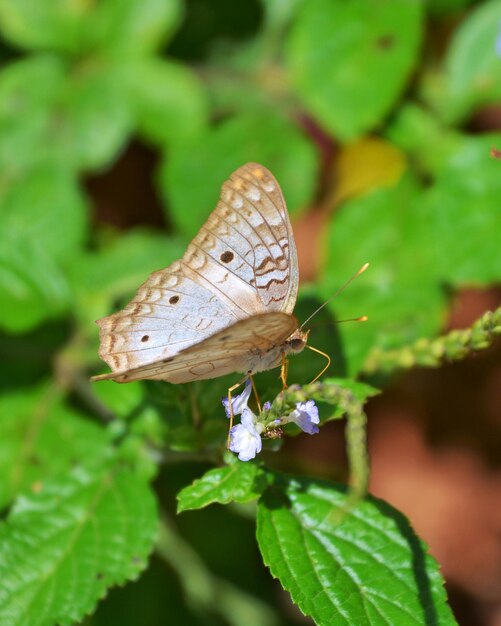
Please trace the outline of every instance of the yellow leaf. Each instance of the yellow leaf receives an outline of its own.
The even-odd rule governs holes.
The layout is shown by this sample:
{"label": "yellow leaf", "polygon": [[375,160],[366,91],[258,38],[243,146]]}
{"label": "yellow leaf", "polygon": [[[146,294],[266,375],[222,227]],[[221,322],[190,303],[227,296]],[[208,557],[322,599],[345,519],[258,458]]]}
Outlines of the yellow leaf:
{"label": "yellow leaf", "polygon": [[335,162],[334,168],[337,183],[333,195],[331,207],[349,199],[359,196],[378,188],[394,186],[399,180],[407,167],[406,155],[392,144],[382,139],[373,137],[366,137],[354,143],[344,147],[340,152]]}

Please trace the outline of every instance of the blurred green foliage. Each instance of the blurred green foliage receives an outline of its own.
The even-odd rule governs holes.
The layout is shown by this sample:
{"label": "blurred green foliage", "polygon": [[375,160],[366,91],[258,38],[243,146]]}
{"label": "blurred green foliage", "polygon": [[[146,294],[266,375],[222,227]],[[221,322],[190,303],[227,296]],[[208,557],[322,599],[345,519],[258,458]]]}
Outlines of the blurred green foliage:
{"label": "blurred green foliage", "polygon": [[[25,626],[77,622],[93,610],[107,588],[138,576],[153,545],[158,520],[151,482],[156,477],[157,504],[165,520],[172,514],[174,494],[222,457],[227,429],[219,400],[234,378],[179,387],[160,383],[100,384],[91,388],[86,379],[99,368],[96,320],[123,305],[149,273],[177,259],[214,206],[223,180],[247,160],[263,162],[279,180],[293,218],[319,203],[328,217],[319,254],[324,260],[316,282],[302,290],[297,311],[302,320],[367,260],[373,266],[321,315],[321,322],[367,313],[370,323],[311,332],[314,343],[333,356],[336,376],[392,370],[392,358],[421,337],[431,339],[442,330],[453,290],[466,286],[484,287],[501,279],[499,246],[501,163],[488,157],[491,146],[501,147],[500,120],[483,131],[482,112],[501,101],[501,59],[496,53],[501,1],[437,0],[375,3],[371,0],[245,0],[140,0],[0,0],[0,352],[0,499],[6,515],[0,527],[0,623]],[[281,479],[254,466],[240,468],[230,464],[202,478],[217,493],[197,503],[238,501],[232,511],[185,513],[181,529],[163,522],[157,551],[177,575],[163,572],[158,560],[132,592],[115,592],[86,624],[161,624],[168,614],[187,624],[293,624],[301,620],[276,607],[275,593],[252,547],[238,554],[253,532],[245,502],[264,493],[259,506],[259,539],[266,563],[303,610],[321,624],[332,623],[327,605],[340,597],[330,586],[301,588],[300,577],[286,572],[294,545],[278,547],[285,534],[303,533],[301,548],[306,563],[313,555],[309,523],[280,508],[285,497],[320,521],[323,497],[336,501],[343,492]],[[154,185],[162,204],[164,228],[153,228],[138,205],[133,228],[121,229],[119,200],[106,220],[88,178],[104,180],[134,143],[142,143],[155,153]],[[407,624],[404,608],[420,602],[406,573],[391,593],[402,594],[402,605],[387,613],[384,599],[373,597],[377,611],[363,623],[359,605],[337,607],[358,624]],[[395,514],[371,501],[364,504],[368,517],[375,515],[375,542],[388,538],[385,568],[400,556]],[[442,623],[452,623],[434,563],[423,564],[434,583],[420,623],[429,623],[431,606]],[[304,354],[291,365],[291,380],[306,383],[318,372],[318,356]],[[177,591],[156,608],[137,609],[163,579]],[[259,378],[264,400],[279,390],[275,371]],[[365,551],[361,541],[339,557],[358,560]],[[366,589],[384,574],[360,570]],[[322,552],[314,567],[328,566],[328,556]],[[342,594],[354,591],[347,581]]]}

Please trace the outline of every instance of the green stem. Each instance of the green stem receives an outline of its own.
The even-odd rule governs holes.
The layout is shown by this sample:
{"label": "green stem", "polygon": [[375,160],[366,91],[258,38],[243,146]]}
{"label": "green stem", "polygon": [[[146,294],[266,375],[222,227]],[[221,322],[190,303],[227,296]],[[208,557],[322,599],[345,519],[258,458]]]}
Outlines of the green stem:
{"label": "green stem", "polygon": [[208,615],[217,613],[231,626],[254,626],[258,624],[265,626],[275,626],[279,623],[273,611],[264,603],[257,598],[239,589],[229,582],[212,574],[191,546],[183,540],[176,531],[172,522],[164,514],[161,519],[159,535],[156,546],[156,550],[160,557],[177,573],[184,591],[186,600],[189,606],[199,613]]}
{"label": "green stem", "polygon": [[349,390],[331,382],[323,383],[318,382],[300,387],[291,386],[282,393],[273,404],[272,409],[274,413],[283,415],[294,409],[297,402],[302,402],[311,399],[335,405],[341,408],[347,419],[345,432],[350,472],[350,478],[349,482],[350,488],[347,501],[347,508],[351,508],[362,498],[366,495],[370,475],[366,436],[366,417],[362,404]]}
{"label": "green stem", "polygon": [[501,335],[501,307],[492,312],[488,311],[468,329],[460,330],[454,330],[444,336],[433,339],[423,338],[408,346],[399,349],[386,351],[376,348],[371,351],[363,367],[363,374],[369,374],[380,373],[387,374],[400,369],[407,369],[418,366],[425,367],[438,367],[441,363],[461,360],[473,353],[490,347],[497,336]]}

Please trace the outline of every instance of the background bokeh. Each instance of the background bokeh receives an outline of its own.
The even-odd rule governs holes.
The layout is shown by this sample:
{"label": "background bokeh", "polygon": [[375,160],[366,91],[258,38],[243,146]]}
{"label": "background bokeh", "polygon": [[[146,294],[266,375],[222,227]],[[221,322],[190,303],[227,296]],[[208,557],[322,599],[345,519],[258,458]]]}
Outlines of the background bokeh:
{"label": "background bokeh", "polygon": [[[88,376],[106,370],[97,358],[98,338],[94,321],[123,305],[150,273],[178,258],[216,203],[221,183],[247,160],[264,163],[280,181],[291,214],[299,253],[302,286],[296,315],[303,320],[368,260],[371,267],[312,321],[310,343],[333,356],[332,375],[358,376],[384,391],[368,403],[373,492],[404,511],[441,564],[455,613],[461,625],[501,625],[500,346],[442,367],[394,373],[413,364],[401,357],[413,342],[469,326],[487,310],[498,307],[501,272],[501,161],[490,156],[491,148],[501,148],[501,2],[461,0],[350,0],[242,0],[104,0],[98,3],[63,0],[0,0],[0,500],[4,511],[37,481],[64,473],[71,464],[105,446],[100,430],[118,437],[129,431],[129,452],[145,475],[152,476],[169,533],[139,581],[111,592],[85,624],[226,624],[235,608],[203,605],[204,583],[223,594],[227,580],[241,590],[263,624],[307,624],[263,566],[256,547],[251,509],[215,507],[174,517],[176,492],[208,468],[226,432],[219,400],[233,378],[179,388],[156,383],[88,385]],[[346,470],[342,425],[333,421],[314,439],[305,435],[286,440],[279,454],[266,453],[269,465],[310,475],[345,480]],[[291,364],[290,381],[307,383],[323,365],[319,357],[304,353]],[[265,400],[280,389],[275,372],[258,380]],[[367,314],[370,322],[335,325],[334,321]],[[158,469],[144,449],[153,442],[162,461]],[[392,367],[378,367],[387,351],[395,351]]]}

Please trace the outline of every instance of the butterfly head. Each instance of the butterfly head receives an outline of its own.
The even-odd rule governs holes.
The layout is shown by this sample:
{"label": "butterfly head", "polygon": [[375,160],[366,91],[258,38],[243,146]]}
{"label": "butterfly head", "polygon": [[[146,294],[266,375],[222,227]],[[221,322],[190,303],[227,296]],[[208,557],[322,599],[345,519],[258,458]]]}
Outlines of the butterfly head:
{"label": "butterfly head", "polygon": [[301,329],[297,329],[287,340],[289,347],[290,352],[294,353],[298,353],[302,351],[306,345],[309,333],[309,331],[302,331]]}

